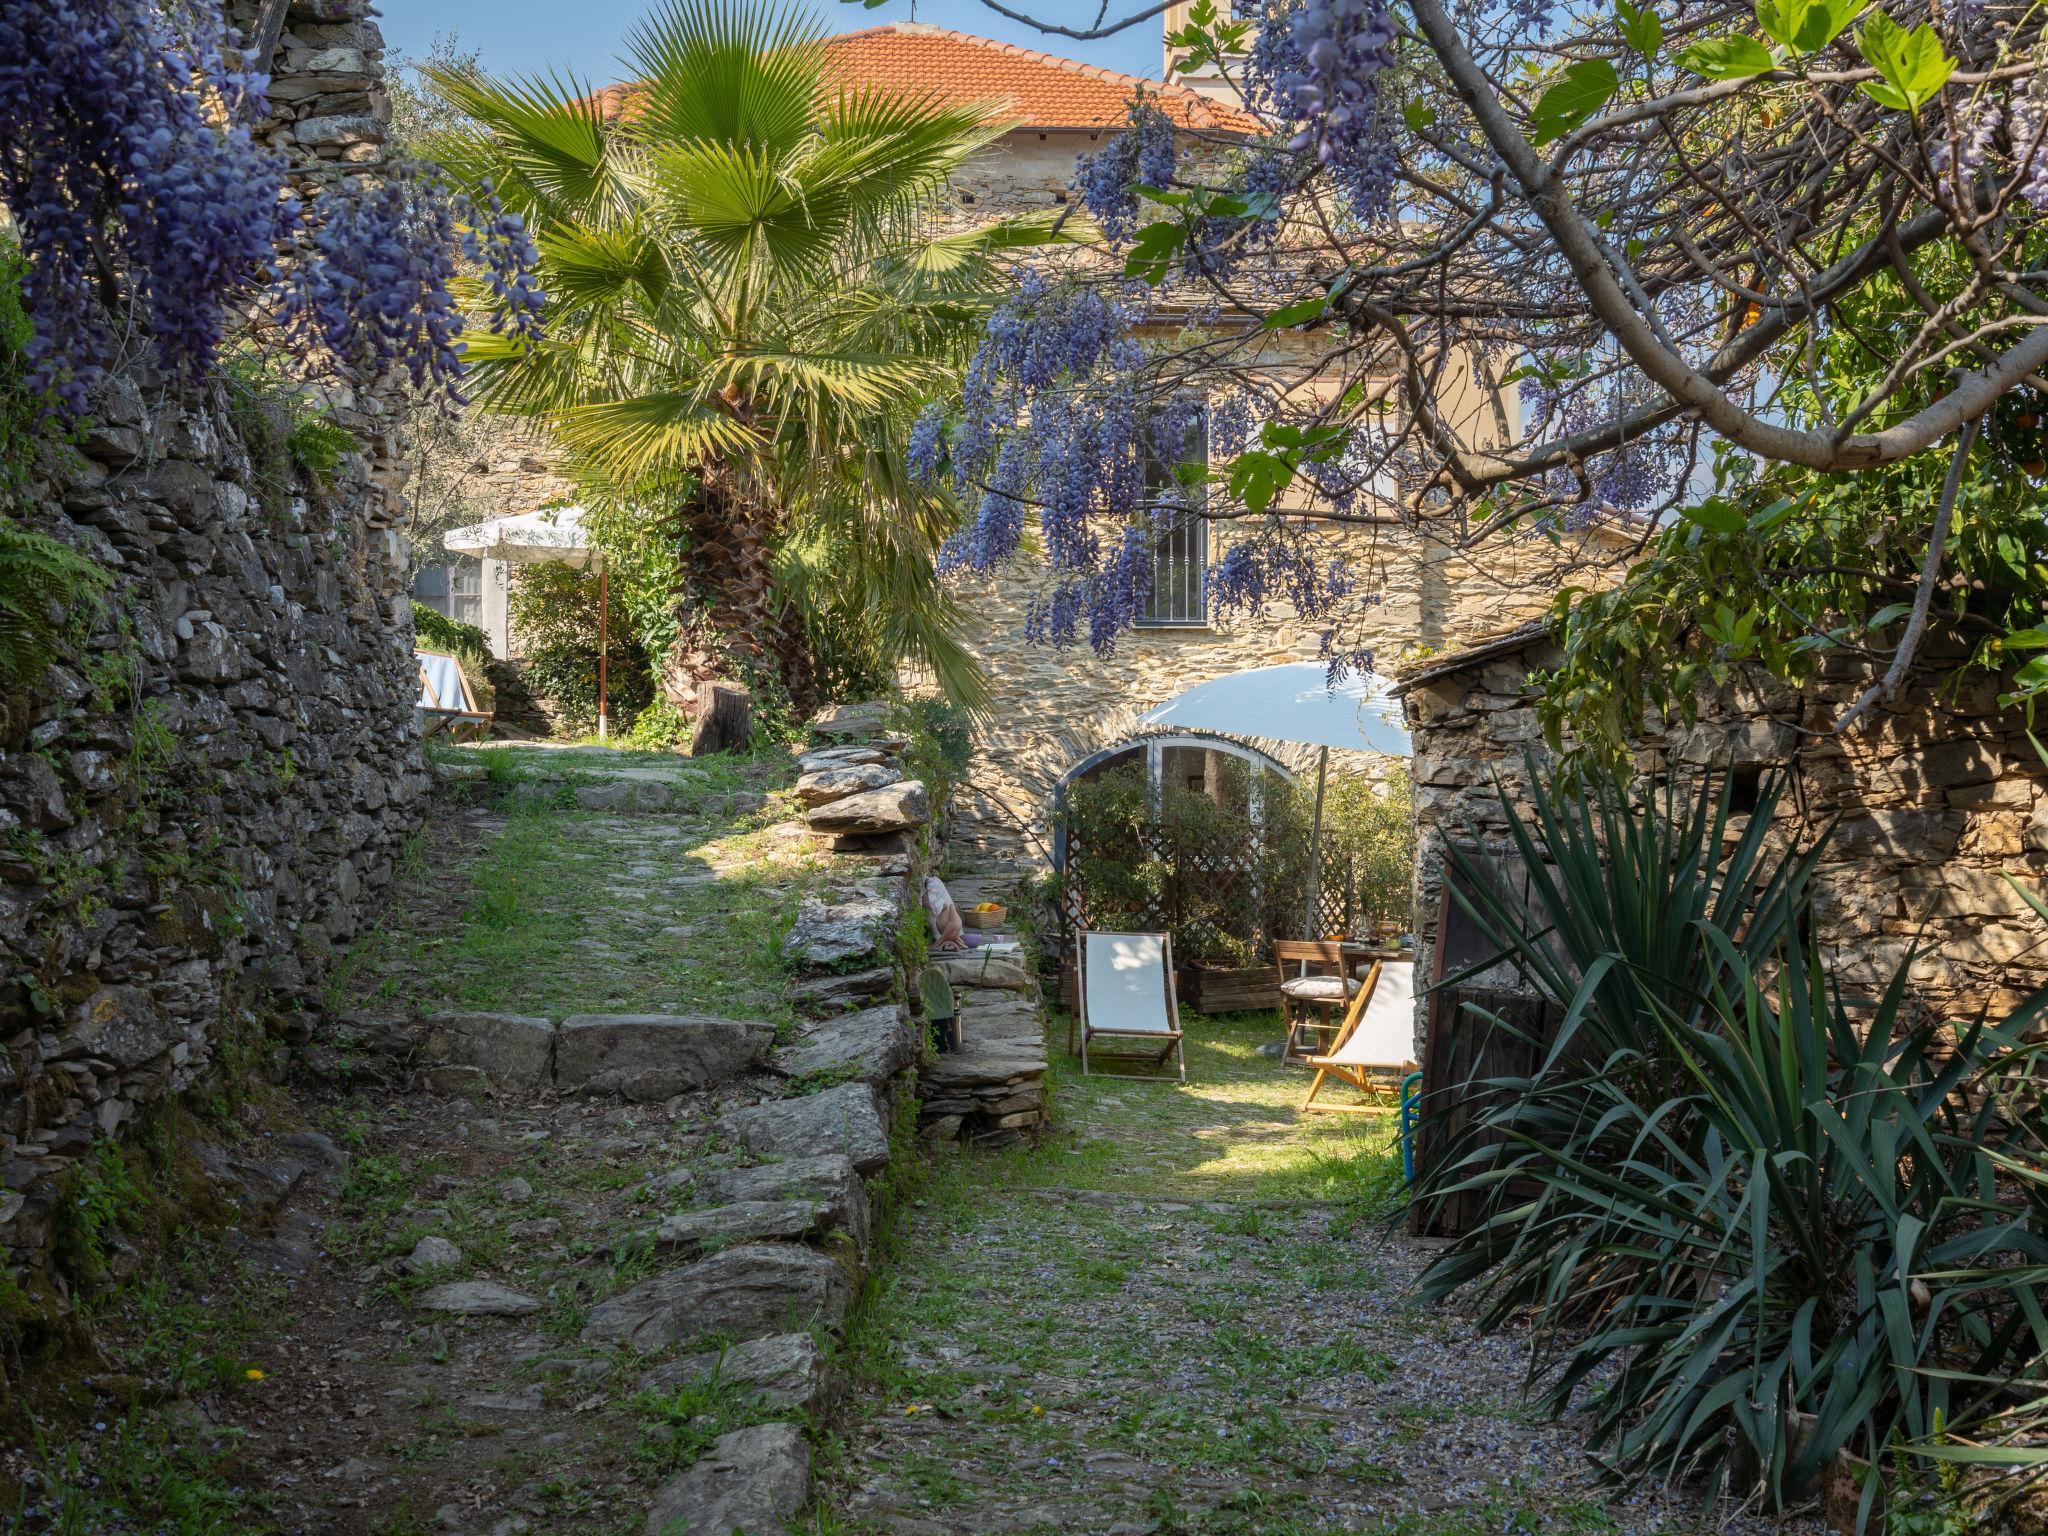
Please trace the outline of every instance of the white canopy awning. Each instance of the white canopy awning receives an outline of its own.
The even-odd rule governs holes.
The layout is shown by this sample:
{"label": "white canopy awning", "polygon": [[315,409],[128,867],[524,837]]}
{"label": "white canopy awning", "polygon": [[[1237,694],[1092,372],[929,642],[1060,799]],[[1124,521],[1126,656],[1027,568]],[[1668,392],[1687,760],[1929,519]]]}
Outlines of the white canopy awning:
{"label": "white canopy awning", "polygon": [[516,564],[556,561],[579,568],[588,564],[594,554],[582,526],[583,513],[581,507],[561,507],[493,519],[449,532],[442,541],[448,550]]}
{"label": "white canopy awning", "polygon": [[1221,734],[1401,756],[1410,754],[1411,743],[1391,681],[1375,674],[1353,673],[1331,688],[1324,665],[1307,661],[1247,670],[1198,684],[1142,716],[1138,725],[1212,731]]}

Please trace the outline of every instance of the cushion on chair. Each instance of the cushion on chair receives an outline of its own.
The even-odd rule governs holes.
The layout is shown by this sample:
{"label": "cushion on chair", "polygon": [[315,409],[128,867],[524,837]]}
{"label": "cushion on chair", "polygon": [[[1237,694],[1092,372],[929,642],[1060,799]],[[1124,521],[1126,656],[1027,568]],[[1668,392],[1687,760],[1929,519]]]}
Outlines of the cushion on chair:
{"label": "cushion on chair", "polygon": [[1336,1002],[1344,1000],[1357,993],[1362,983],[1353,978],[1330,976],[1312,976],[1285,980],[1281,987],[1283,994],[1293,1000],[1307,1002]]}

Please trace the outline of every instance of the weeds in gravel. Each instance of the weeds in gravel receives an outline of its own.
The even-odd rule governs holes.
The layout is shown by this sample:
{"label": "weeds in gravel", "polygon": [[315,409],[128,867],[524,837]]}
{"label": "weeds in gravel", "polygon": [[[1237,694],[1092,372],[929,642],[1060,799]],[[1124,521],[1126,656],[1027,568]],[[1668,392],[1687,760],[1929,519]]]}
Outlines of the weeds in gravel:
{"label": "weeds in gravel", "polygon": [[27,1472],[11,1529],[36,1536],[101,1536],[111,1532],[146,1531],[153,1536],[261,1536],[275,1528],[265,1515],[269,1500],[235,1480],[232,1461],[234,1433],[174,1421],[167,1413],[137,1408],[125,1417],[95,1425],[91,1433],[54,1446],[37,1432],[35,1465]]}
{"label": "weeds in gravel", "polygon": [[640,1421],[637,1455],[643,1471],[652,1478],[664,1477],[697,1461],[722,1435],[782,1416],[722,1380],[718,1365],[708,1375],[686,1380],[673,1389],[641,1391],[628,1402],[628,1410]]}

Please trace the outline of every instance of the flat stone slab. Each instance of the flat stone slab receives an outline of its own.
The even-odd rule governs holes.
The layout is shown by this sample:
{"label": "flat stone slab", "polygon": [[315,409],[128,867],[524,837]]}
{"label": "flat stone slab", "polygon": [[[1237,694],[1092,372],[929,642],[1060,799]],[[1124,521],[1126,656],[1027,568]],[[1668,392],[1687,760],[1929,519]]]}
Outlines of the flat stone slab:
{"label": "flat stone slab", "polygon": [[892,989],[894,970],[887,966],[877,966],[860,972],[826,975],[789,987],[787,995],[792,1002],[815,1005],[844,1005],[850,1002],[884,996]]}
{"label": "flat stone slab", "polygon": [[748,1244],[729,1248],[654,1278],[594,1307],[581,1337],[590,1342],[649,1351],[715,1334],[753,1336],[800,1329],[819,1321],[834,1327],[843,1319],[852,1295],[852,1280],[840,1262],[811,1248],[787,1244]]}
{"label": "flat stone slab", "polygon": [[827,706],[816,713],[808,723],[812,733],[830,738],[866,739],[878,735],[885,729],[889,707],[886,701],[865,701],[858,703]]}
{"label": "flat stone slab", "polygon": [[780,1536],[808,1499],[810,1480],[809,1448],[798,1428],[790,1423],[772,1423],[734,1431],[717,1439],[711,1452],[662,1487],[647,1517],[643,1536]]}
{"label": "flat stone slab", "polygon": [[879,761],[862,763],[836,762],[824,764],[803,772],[793,787],[795,797],[807,807],[816,807],[860,793],[884,788],[898,781],[902,776],[894,767]]}
{"label": "flat stone slab", "polygon": [[811,1095],[769,1102],[721,1116],[718,1126],[754,1154],[765,1157],[806,1158],[837,1154],[848,1159],[860,1174],[871,1174],[886,1166],[890,1155],[888,1137],[873,1092],[865,1083],[846,1083]]}
{"label": "flat stone slab", "polygon": [[707,1088],[741,1073],[759,1061],[773,1034],[770,1026],[703,1015],[590,1015],[566,1018],[556,1035],[555,1083],[564,1092],[614,1093],[632,1102],[657,1102],[689,1089]]}
{"label": "flat stone slab", "polygon": [[686,1383],[708,1381],[765,1407],[809,1412],[823,1405],[832,1394],[832,1371],[815,1338],[807,1333],[787,1333],[735,1344],[721,1352],[711,1351],[669,1362],[641,1376],[640,1389],[670,1393]]}
{"label": "flat stone slab", "polygon": [[510,1090],[533,1091],[547,1087],[552,1080],[555,1027],[547,1018],[495,1013],[444,1013],[422,1020],[420,1052],[432,1062],[479,1068],[494,1085]]}
{"label": "flat stone slab", "polygon": [[865,835],[914,830],[929,820],[929,802],[924,784],[916,780],[907,780],[853,794],[811,808],[805,819],[812,831],[820,833]]}
{"label": "flat stone slab", "polygon": [[776,1067],[790,1077],[824,1075],[867,1082],[877,1087],[914,1062],[918,1056],[917,1039],[904,1008],[891,1004],[833,1017],[810,1027],[795,1043],[777,1051]]}
{"label": "flat stone slab", "polygon": [[831,1213],[822,1202],[800,1199],[747,1200],[725,1205],[670,1214],[646,1234],[657,1247],[694,1255],[739,1243],[767,1240],[799,1240],[829,1225]]}
{"label": "flat stone slab", "polygon": [[881,764],[891,761],[891,754],[871,745],[844,745],[812,749],[802,754],[796,761],[796,768],[800,776],[832,768]]}
{"label": "flat stone slab", "polygon": [[525,1316],[539,1311],[543,1303],[538,1299],[492,1281],[464,1281],[446,1284],[430,1289],[418,1298],[417,1304],[421,1309],[465,1316]]}
{"label": "flat stone slab", "polygon": [[790,1159],[746,1168],[708,1168],[686,1163],[650,1181],[644,1188],[655,1195],[676,1189],[697,1205],[720,1205],[749,1202],[807,1201],[824,1206],[826,1219],[820,1230],[844,1230],[864,1251],[868,1239],[870,1211],[864,1184],[848,1157],[838,1154]]}
{"label": "flat stone slab", "polygon": [[854,891],[838,894],[829,900],[808,896],[802,900],[796,920],[785,940],[785,953],[802,964],[817,967],[837,965],[872,955],[898,919],[897,901],[885,893],[874,891]]}
{"label": "flat stone slab", "polygon": [[934,1091],[1007,1085],[1041,1077],[1047,1072],[1048,1062],[1043,1054],[979,1053],[972,1050],[939,1055],[923,1069],[922,1078]]}

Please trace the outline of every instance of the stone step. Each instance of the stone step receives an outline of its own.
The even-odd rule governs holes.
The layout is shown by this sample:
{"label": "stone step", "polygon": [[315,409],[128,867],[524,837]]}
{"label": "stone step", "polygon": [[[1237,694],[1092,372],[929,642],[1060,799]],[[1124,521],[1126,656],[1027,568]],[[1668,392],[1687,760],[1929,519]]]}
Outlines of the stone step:
{"label": "stone step", "polygon": [[800,1429],[791,1423],[771,1423],[733,1431],[717,1439],[711,1451],[660,1489],[646,1519],[644,1536],[725,1536],[733,1531],[765,1536],[784,1530],[809,1499],[811,1454]]}
{"label": "stone step", "polygon": [[724,1250],[651,1279],[593,1308],[581,1336],[587,1342],[651,1351],[720,1334],[755,1336],[822,1323],[836,1328],[852,1299],[853,1280],[841,1262],[811,1248],[788,1244],[746,1244]]}
{"label": "stone step", "polygon": [[704,1352],[664,1364],[645,1373],[638,1382],[640,1389],[669,1393],[690,1382],[711,1381],[736,1396],[766,1407],[810,1413],[822,1408],[830,1399],[835,1385],[832,1370],[816,1339],[809,1333],[788,1333],[737,1343],[721,1351]]}
{"label": "stone step", "polygon": [[555,1086],[562,1092],[615,1093],[631,1102],[659,1102],[686,1090],[709,1087],[738,1075],[761,1060],[774,1037],[771,1024],[731,1020],[708,1015],[622,1015],[588,1014],[566,1018],[555,1035]]}
{"label": "stone step", "polygon": [[872,1089],[863,1083],[845,1083],[808,1096],[772,1101],[726,1114],[717,1122],[719,1129],[758,1156],[792,1158],[842,1155],[863,1175],[874,1174],[887,1164],[890,1154],[887,1132]]}
{"label": "stone step", "polygon": [[823,1229],[845,1230],[863,1250],[867,1241],[870,1211],[865,1187],[850,1160],[843,1155],[801,1157],[744,1168],[721,1168],[684,1164],[650,1181],[642,1188],[652,1195],[680,1191],[687,1200],[698,1205],[804,1200],[823,1205],[827,1218]]}
{"label": "stone step", "polygon": [[819,1201],[787,1199],[763,1201],[740,1201],[731,1204],[671,1214],[644,1234],[657,1248],[675,1250],[692,1256],[738,1243],[771,1240],[799,1240],[826,1229],[830,1225],[828,1208]]}
{"label": "stone step", "polygon": [[853,795],[885,788],[899,781],[901,776],[895,767],[881,761],[859,763],[832,762],[804,771],[793,786],[793,794],[805,806],[814,807],[841,800]]}
{"label": "stone step", "polygon": [[791,1077],[822,1075],[861,1081],[877,1088],[916,1061],[919,1052],[916,1037],[904,1008],[891,1004],[831,1018],[809,1027],[795,1042],[776,1051],[776,1069]]}
{"label": "stone step", "polygon": [[899,909],[895,898],[881,891],[854,891],[823,898],[808,895],[800,903],[798,915],[785,940],[785,954],[801,965],[812,967],[836,966],[873,955],[896,923]]}
{"label": "stone step", "polygon": [[904,780],[884,787],[862,791],[815,806],[806,814],[806,823],[814,833],[868,835],[917,830],[929,819],[929,802],[924,784],[917,780]]}

